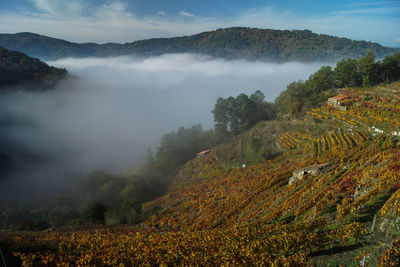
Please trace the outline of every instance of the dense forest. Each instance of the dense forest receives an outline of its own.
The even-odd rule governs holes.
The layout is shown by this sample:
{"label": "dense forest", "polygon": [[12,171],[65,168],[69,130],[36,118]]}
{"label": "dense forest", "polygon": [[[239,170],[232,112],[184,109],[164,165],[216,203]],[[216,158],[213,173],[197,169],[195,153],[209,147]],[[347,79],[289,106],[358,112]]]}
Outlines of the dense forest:
{"label": "dense forest", "polygon": [[297,61],[304,62],[320,61],[325,62],[333,62],[345,58],[359,58],[365,55],[368,51],[372,51],[379,59],[400,50],[381,46],[374,42],[358,41],[326,35],[314,33],[308,30],[278,30],[236,27],[216,30],[183,37],[148,39],[123,44],[111,43],[104,44],[86,43],[75,43],[32,33],[0,34],[0,45],[10,49],[17,50],[42,59],[55,59],[67,57],[113,56],[124,55],[138,55],[145,56],[169,53],[197,53],[230,59],[236,59],[240,58],[252,60],[259,60],[279,62]]}
{"label": "dense forest", "polygon": [[0,88],[7,86],[19,84],[26,84],[28,83],[37,87],[44,88],[49,88],[53,86],[57,80],[65,76],[68,72],[64,69],[59,69],[48,65],[38,59],[30,57],[23,53],[6,49],[0,46]]}

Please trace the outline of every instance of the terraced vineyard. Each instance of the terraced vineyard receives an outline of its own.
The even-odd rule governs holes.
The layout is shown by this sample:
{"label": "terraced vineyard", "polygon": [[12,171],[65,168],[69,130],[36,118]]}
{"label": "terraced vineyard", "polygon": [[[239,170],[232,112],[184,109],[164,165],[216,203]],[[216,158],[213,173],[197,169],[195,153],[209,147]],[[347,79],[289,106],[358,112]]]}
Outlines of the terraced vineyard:
{"label": "terraced vineyard", "polygon": [[[366,260],[366,266],[398,266],[399,262],[399,227],[395,222],[400,215],[400,155],[398,134],[400,125],[400,83],[383,88],[377,88],[348,91],[349,98],[343,104],[347,110],[341,110],[325,105],[309,112],[310,119],[314,118],[316,125],[329,124],[333,130],[321,135],[294,129],[276,137],[276,142],[282,150],[282,154],[268,161],[255,165],[226,169],[217,157],[219,146],[207,155],[188,162],[168,193],[162,197],[144,205],[144,211],[159,210],[147,220],[132,228],[102,229],[95,231],[77,231],[49,232],[37,234],[27,233],[23,237],[10,234],[9,238],[20,248],[18,254],[25,266],[66,264],[79,265],[146,265],[251,265],[282,266],[305,266],[312,263],[323,264],[333,257],[345,265]],[[36,242],[27,242],[33,238]]]}

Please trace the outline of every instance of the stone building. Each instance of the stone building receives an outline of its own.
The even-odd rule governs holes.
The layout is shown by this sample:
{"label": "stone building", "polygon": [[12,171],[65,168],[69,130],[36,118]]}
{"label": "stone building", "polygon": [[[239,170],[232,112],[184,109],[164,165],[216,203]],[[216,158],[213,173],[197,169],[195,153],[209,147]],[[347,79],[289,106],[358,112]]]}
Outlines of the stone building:
{"label": "stone building", "polygon": [[307,166],[303,168],[293,171],[292,175],[289,179],[289,185],[290,185],[298,180],[302,180],[305,175],[309,174],[313,176],[315,176],[326,173],[332,169],[334,167],[332,163],[322,163],[324,164],[319,164]]}
{"label": "stone building", "polygon": [[332,106],[333,107],[337,108],[341,110],[346,110],[347,108],[341,104],[342,101],[349,98],[349,96],[345,95],[339,95],[332,97],[328,98],[328,105]]}

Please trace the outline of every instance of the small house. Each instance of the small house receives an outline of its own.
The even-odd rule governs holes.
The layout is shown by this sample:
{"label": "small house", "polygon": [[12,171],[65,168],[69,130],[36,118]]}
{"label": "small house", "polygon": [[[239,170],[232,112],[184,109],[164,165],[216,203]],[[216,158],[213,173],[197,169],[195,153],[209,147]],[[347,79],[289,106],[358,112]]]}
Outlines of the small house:
{"label": "small house", "polygon": [[198,157],[202,157],[206,155],[210,152],[211,152],[211,149],[206,150],[202,151],[197,154]]}
{"label": "small house", "polygon": [[341,104],[342,101],[349,98],[349,96],[345,95],[339,95],[332,97],[328,98],[328,105],[332,106],[333,107],[337,108],[341,110],[346,110],[346,107]]}

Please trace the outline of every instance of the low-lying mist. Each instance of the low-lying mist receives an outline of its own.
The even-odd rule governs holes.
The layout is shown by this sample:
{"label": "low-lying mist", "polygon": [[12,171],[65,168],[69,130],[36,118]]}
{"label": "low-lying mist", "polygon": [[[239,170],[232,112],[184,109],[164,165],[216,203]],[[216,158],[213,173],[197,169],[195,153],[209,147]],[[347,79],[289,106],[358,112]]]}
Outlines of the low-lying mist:
{"label": "low-lying mist", "polygon": [[54,90],[37,92],[19,91],[0,95],[0,121],[2,146],[11,151],[22,147],[40,159],[40,168],[29,168],[29,172],[23,171],[18,176],[25,179],[1,187],[0,191],[12,192],[16,187],[24,187],[31,192],[40,184],[40,189],[44,190],[58,184],[62,187],[78,177],[94,170],[102,170],[110,173],[121,174],[144,161],[148,148],[156,149],[163,134],[177,130],[179,126],[187,127],[201,123],[204,129],[213,128],[213,117],[211,112],[218,97],[236,96],[241,93],[251,94],[256,90],[262,90],[268,101],[272,101],[285,89],[287,84],[298,79],[304,79],[317,70],[322,64],[285,63],[281,64],[235,60],[229,61],[190,54],[171,54],[149,58],[138,58],[134,57],[63,59],[48,63],[57,67],[66,68],[73,77],[60,82]]}

